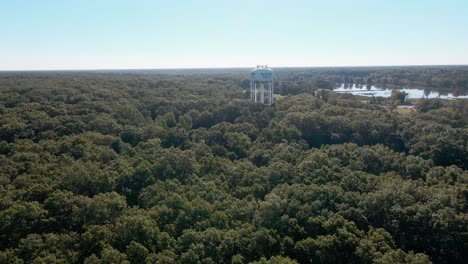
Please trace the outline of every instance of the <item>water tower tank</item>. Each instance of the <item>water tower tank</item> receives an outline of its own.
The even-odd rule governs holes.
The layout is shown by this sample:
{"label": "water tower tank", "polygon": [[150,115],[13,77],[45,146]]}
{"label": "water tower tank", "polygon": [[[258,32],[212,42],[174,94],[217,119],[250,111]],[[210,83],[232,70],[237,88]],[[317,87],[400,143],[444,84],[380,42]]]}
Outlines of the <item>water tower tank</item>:
{"label": "water tower tank", "polygon": [[271,69],[267,68],[256,68],[251,71],[251,78],[253,81],[262,82],[268,82],[273,80],[273,72]]}
{"label": "water tower tank", "polygon": [[[266,66],[258,66],[251,71],[251,81],[250,94],[251,100],[264,104],[266,103],[269,107],[273,102],[273,71]],[[267,98],[267,102],[265,102],[265,97]]]}

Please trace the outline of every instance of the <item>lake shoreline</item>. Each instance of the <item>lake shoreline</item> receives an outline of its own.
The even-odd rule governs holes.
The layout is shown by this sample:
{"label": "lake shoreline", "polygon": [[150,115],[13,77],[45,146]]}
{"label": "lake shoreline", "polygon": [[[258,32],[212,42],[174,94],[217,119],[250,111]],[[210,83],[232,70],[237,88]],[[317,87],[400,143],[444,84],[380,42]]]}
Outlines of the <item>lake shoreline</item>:
{"label": "lake shoreline", "polygon": [[339,93],[346,93],[360,96],[369,97],[379,97],[388,98],[392,95],[392,91],[396,90],[407,93],[407,99],[442,99],[446,100],[459,99],[468,99],[468,95],[465,91],[463,94],[460,94],[461,91],[456,90],[446,91],[438,89],[420,88],[396,87],[389,87],[383,88],[372,85],[347,84],[343,83],[337,85],[337,87],[333,89],[334,92]]}

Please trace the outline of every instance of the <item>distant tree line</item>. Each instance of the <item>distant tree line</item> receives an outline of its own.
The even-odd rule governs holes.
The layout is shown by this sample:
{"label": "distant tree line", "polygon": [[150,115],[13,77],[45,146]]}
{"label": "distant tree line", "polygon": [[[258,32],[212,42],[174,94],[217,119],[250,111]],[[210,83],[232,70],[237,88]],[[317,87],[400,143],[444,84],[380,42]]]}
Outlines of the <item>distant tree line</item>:
{"label": "distant tree line", "polygon": [[465,95],[468,91],[468,66],[401,66],[399,67],[344,67],[314,68],[283,68],[275,69],[275,74],[277,78],[276,86],[280,94],[284,95],[289,94],[298,94],[313,91],[319,89],[331,89],[335,88],[337,84],[353,84],[365,86],[372,85],[382,88],[400,88],[404,87],[433,89],[444,92],[452,92]]}

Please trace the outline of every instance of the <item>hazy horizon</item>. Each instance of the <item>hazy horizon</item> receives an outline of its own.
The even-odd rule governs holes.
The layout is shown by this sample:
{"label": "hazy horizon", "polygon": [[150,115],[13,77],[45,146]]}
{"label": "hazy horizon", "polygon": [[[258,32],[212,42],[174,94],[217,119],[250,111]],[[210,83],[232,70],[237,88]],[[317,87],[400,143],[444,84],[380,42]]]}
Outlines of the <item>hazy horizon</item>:
{"label": "hazy horizon", "polygon": [[[147,71],[156,70],[154,71],[162,70],[160,71],[169,70],[206,70],[239,69],[253,69],[258,65],[250,65],[252,66],[228,67],[201,67],[162,68],[103,68],[73,69],[38,69],[4,70],[0,70],[0,72],[36,72],[73,71],[140,71]],[[274,66],[274,67],[267,65],[270,68],[282,69],[307,68],[365,68],[380,67],[384,68],[401,67],[468,67],[468,64],[430,64],[424,65],[419,65],[347,65],[325,66]]]}
{"label": "hazy horizon", "polygon": [[25,3],[10,1],[0,3],[0,21],[3,25],[0,46],[0,71],[122,70],[238,68],[250,68],[258,64],[266,64],[272,67],[344,67],[468,65],[468,2],[455,0],[443,1],[337,1],[267,1],[182,1],[178,2],[141,0],[132,2],[103,0],[98,2],[85,0],[73,3],[54,0]]}

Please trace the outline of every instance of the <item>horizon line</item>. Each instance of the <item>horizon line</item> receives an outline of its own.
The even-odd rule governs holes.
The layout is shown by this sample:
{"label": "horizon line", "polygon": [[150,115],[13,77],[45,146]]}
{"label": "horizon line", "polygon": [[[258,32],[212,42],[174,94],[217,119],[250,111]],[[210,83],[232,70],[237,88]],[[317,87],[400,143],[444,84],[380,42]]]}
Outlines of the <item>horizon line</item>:
{"label": "horizon line", "polygon": [[[156,70],[213,70],[220,69],[218,70],[227,69],[248,69],[255,68],[256,65],[252,67],[247,66],[205,67],[179,67],[157,68],[75,68],[53,69],[29,69],[19,70],[21,69],[13,70],[1,70],[0,68],[0,73],[9,72],[57,72],[66,71],[70,72],[81,71],[79,72],[88,71],[133,71]],[[468,64],[396,64],[394,65],[348,65],[326,66],[280,66],[268,67],[273,69],[275,68],[279,69],[283,68],[356,68],[379,67],[433,67],[450,66],[454,67],[459,66],[468,66]]]}

